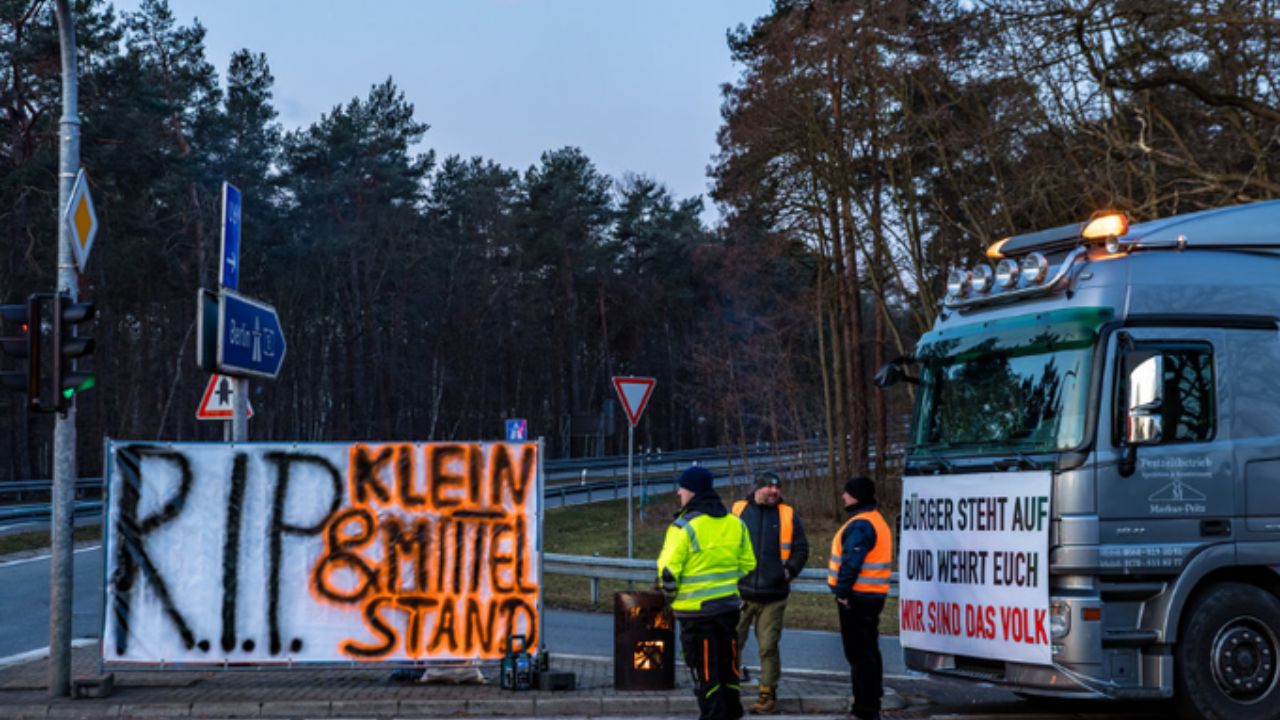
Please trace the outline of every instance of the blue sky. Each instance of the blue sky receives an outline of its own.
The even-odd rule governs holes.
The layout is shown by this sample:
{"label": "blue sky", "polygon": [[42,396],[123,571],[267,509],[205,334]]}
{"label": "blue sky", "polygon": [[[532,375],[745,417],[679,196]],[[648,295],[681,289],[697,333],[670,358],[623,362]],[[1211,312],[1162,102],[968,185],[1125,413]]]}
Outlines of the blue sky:
{"label": "blue sky", "polygon": [[[601,171],[617,178],[628,172],[656,177],[681,198],[707,193],[706,168],[716,150],[715,135],[719,125],[720,85],[738,77],[725,44],[725,31],[767,13],[771,0],[381,0],[359,3],[348,0],[169,0],[177,20],[185,26],[197,18],[207,28],[206,54],[223,75],[231,53],[240,48],[266,53],[276,80],[275,102],[286,129],[308,125],[336,105],[367,94],[370,86],[391,76],[415,106],[418,119],[431,125],[423,144],[444,155],[479,155],[522,170],[537,162],[542,151],[572,145],[581,147]],[[138,7],[134,0],[118,0],[116,7],[124,12]],[[705,220],[717,217],[708,199]]]}

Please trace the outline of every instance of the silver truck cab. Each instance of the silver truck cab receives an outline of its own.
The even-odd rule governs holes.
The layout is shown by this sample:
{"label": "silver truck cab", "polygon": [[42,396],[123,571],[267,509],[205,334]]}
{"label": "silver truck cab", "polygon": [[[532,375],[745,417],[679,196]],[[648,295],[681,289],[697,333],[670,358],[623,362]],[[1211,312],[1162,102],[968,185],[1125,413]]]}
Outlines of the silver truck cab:
{"label": "silver truck cab", "polygon": [[1280,718],[1280,320],[1280,201],[1214,209],[1129,226],[1122,214],[1007,239],[987,251],[996,265],[951,272],[943,312],[913,353],[881,369],[876,382],[883,387],[905,378],[918,385],[905,475],[944,484],[950,475],[1035,469],[1051,473],[1048,587],[1052,664],[1008,662],[904,647],[905,663],[914,670],[1001,684],[1023,694],[1177,700],[1189,717]]}

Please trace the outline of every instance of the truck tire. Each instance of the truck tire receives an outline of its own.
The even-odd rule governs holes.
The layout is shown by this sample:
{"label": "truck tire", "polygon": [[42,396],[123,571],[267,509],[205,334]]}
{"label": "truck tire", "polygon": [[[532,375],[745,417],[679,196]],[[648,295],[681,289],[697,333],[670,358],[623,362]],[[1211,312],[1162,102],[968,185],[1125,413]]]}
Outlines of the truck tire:
{"label": "truck tire", "polygon": [[1179,709],[1184,718],[1204,718],[1208,720],[1278,720],[1280,714],[1280,600],[1263,589],[1248,584],[1231,582],[1211,586],[1185,610],[1182,632],[1177,648],[1175,673]]}

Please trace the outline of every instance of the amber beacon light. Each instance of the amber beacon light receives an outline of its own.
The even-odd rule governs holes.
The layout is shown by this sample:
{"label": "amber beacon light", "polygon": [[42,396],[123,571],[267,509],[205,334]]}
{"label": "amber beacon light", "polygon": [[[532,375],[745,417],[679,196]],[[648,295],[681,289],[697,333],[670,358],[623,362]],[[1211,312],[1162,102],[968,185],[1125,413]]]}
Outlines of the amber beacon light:
{"label": "amber beacon light", "polygon": [[1087,223],[1082,233],[1083,238],[1087,240],[1104,240],[1125,235],[1128,231],[1129,225],[1127,217],[1122,213],[1110,212],[1096,216]]}

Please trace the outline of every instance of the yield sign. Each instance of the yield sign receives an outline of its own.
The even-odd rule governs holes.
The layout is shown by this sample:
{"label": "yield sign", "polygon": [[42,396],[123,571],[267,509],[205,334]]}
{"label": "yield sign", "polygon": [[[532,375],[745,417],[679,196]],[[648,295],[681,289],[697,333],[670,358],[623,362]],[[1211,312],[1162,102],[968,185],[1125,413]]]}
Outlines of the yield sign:
{"label": "yield sign", "polygon": [[65,208],[63,220],[69,231],[74,256],[80,272],[84,272],[98,227],[98,222],[85,172],[82,167],[78,173],[67,208]]}
{"label": "yield sign", "polygon": [[630,424],[634,427],[638,422],[645,409],[656,384],[656,379],[649,377],[638,377],[622,376],[612,378],[613,384],[628,417]]}
{"label": "yield sign", "polygon": [[[218,374],[213,374],[205,391],[196,416],[199,420],[229,420],[233,419],[234,397],[236,384],[233,378]],[[251,402],[247,402],[247,417],[251,418],[253,414]]]}

